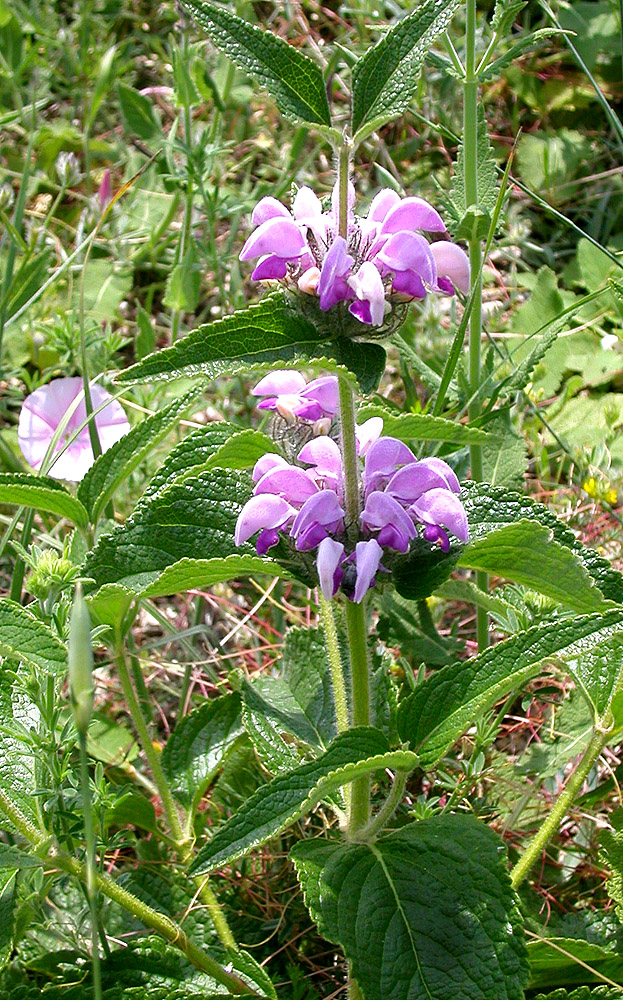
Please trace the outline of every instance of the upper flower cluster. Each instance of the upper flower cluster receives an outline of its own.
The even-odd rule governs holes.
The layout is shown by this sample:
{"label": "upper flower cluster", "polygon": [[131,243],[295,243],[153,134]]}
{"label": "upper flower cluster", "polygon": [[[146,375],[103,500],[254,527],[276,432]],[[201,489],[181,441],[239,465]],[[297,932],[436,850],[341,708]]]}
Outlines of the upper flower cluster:
{"label": "upper flower cluster", "polygon": [[[344,502],[344,479],[340,449],[334,440],[325,434],[310,439],[297,454],[299,465],[290,464],[279,455],[267,454],[260,458],[253,469],[254,495],[243,507],[235,528],[235,544],[240,544],[259,532],[255,546],[261,556],[278,542],[280,530],[289,535],[298,551],[318,550],[316,562],[320,587],[325,597],[332,598],[340,587],[356,602],[362,601],[368,589],[373,585],[385,551],[405,554],[421,528],[424,539],[439,543],[445,552],[450,548],[448,532],[467,542],[467,518],[459,497],[460,487],[454,471],[438,457],[419,460],[401,440],[381,436],[382,420],[374,417],[357,428],[358,451],[362,465],[361,512],[359,522],[359,540],[348,548]],[[256,386],[254,393],[269,397],[264,406],[292,412],[299,406],[292,397],[305,401],[300,406],[316,405],[312,414],[298,414],[314,420],[336,413],[337,378],[330,376],[306,384],[298,372],[273,372]]]}
{"label": "upper flower cluster", "polygon": [[[449,294],[456,288],[465,293],[469,290],[470,276],[469,260],[462,249],[448,240],[443,220],[430,204],[418,197],[402,198],[392,189],[382,189],[372,201],[367,216],[359,217],[353,213],[355,189],[349,184],[347,236],[339,235],[337,185],[333,192],[331,209],[324,211],[320,200],[309,187],[301,187],[295,196],[291,212],[273,197],[262,198],[253,211],[252,222],[257,228],[246,241],[240,254],[241,261],[259,259],[252,274],[254,280],[281,279],[297,283],[300,291],[318,296],[321,310],[327,311],[342,301],[349,302],[348,311],[363,324],[381,326],[390,307],[388,299],[423,298],[427,288]],[[430,243],[421,231],[442,237]]]}

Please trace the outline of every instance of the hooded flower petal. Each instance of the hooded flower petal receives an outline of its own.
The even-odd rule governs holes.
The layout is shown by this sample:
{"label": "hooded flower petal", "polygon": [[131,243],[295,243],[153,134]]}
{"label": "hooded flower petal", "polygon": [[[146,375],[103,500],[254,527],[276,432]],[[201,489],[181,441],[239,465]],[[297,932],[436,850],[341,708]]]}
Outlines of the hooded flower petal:
{"label": "hooded flower petal", "polygon": [[262,257],[253,271],[251,275],[252,280],[257,281],[279,280],[286,277],[288,260],[286,259],[269,254]]}
{"label": "hooded flower petal", "polygon": [[349,307],[349,311],[362,322],[376,326],[380,326],[383,322],[385,314],[385,290],[381,276],[373,261],[365,261],[361,266],[358,272],[348,279],[348,284],[357,297],[357,301]]}
{"label": "hooded flower petal", "polygon": [[259,226],[270,219],[278,217],[291,218],[290,212],[283,204],[273,197],[264,197],[256,204],[251,217],[251,221],[254,226]]}
{"label": "hooded flower petal", "polygon": [[412,231],[422,230],[429,232],[445,232],[445,226],[441,218],[434,208],[423,199],[416,197],[410,197],[402,199],[391,209],[385,217],[382,224],[381,233],[396,233],[403,230]]}
{"label": "hooded flower petal", "polygon": [[371,446],[381,435],[383,427],[383,419],[380,417],[373,417],[356,427],[356,436],[358,448],[358,453],[362,458],[366,455]]}
{"label": "hooded flower petal", "polygon": [[304,550],[314,548],[329,534],[334,533],[342,528],[344,512],[338,501],[336,493],[331,490],[325,489],[308,499],[296,516],[291,529],[291,535],[295,540],[297,549]]}
{"label": "hooded flower petal", "polygon": [[300,391],[300,396],[304,399],[312,400],[319,404],[324,414],[332,416],[337,413],[339,406],[339,393],[338,378],[335,376],[323,376],[309,382],[304,389]]}
{"label": "hooded flower petal", "polygon": [[371,445],[365,460],[364,483],[368,492],[379,488],[383,480],[392,476],[399,466],[415,462],[415,457],[410,449],[402,442],[392,437],[381,437]]}
{"label": "hooded flower petal", "polygon": [[270,470],[278,468],[290,468],[289,463],[281,456],[274,453],[267,453],[258,459],[254,466],[252,476],[253,482],[257,482]]}
{"label": "hooded flower petal", "polygon": [[[411,273],[428,284],[435,285],[437,277],[434,258],[428,243],[423,237],[416,233],[400,231],[391,236],[379,251],[377,255],[378,259],[397,275],[406,272]],[[395,280],[393,285],[397,287]]]}
{"label": "hooded flower petal", "polygon": [[454,243],[447,241],[438,241],[430,244],[430,250],[435,261],[438,279],[438,288],[442,291],[452,294],[455,287],[464,294],[468,294],[470,289],[470,266],[469,259],[463,250]]}
{"label": "hooded flower petal", "polygon": [[467,516],[462,503],[455,494],[446,489],[434,488],[422,495],[409,509],[417,520],[427,525],[446,528],[450,531],[462,542],[468,542],[468,529]]}
{"label": "hooded flower petal", "polygon": [[[400,502],[408,505],[413,503],[421,495],[434,488],[449,489],[456,493],[460,492],[458,481],[450,467],[440,460],[430,459],[425,459],[405,466],[394,474],[389,481],[386,488],[386,492]],[[458,489],[454,489],[455,482]]]}
{"label": "hooded flower petal", "polygon": [[319,543],[317,557],[317,568],[321,592],[328,601],[337,593],[343,576],[343,571],[340,565],[344,556],[344,545],[327,536]]}
{"label": "hooded flower petal", "polygon": [[252,233],[245,243],[239,256],[240,260],[246,260],[265,255],[274,255],[285,260],[297,259],[310,249],[300,228],[291,217],[275,216],[266,220]]}
{"label": "hooded flower petal", "polygon": [[339,302],[352,296],[346,280],[354,263],[354,258],[347,253],[347,243],[343,237],[337,236],[331,245],[322,263],[320,279],[318,285],[319,304],[322,311],[327,311]]}
{"label": "hooded flower petal", "polygon": [[240,545],[258,531],[265,528],[273,529],[285,526],[289,519],[296,515],[297,511],[283,498],[272,494],[262,494],[251,497],[244,505],[237,519],[234,536],[235,544]]}
{"label": "hooded flower petal", "polygon": [[416,533],[412,520],[396,500],[382,491],[374,491],[368,496],[364,510],[361,516],[361,526],[370,531],[379,531],[378,540],[379,544],[403,553],[407,551],[411,540],[415,537]]}
{"label": "hooded flower petal", "polygon": [[[32,467],[39,469],[57,429],[70,407],[74,407],[54,451],[59,451],[70,441],[64,452],[54,461],[49,470],[50,476],[75,482],[80,481],[94,462],[87,425],[78,431],[86,419],[86,409],[83,396],[83,382],[81,376],[57,379],[37,389],[25,399],[20,412],[18,427],[18,441],[23,455]],[[130,426],[124,411],[119,403],[105,390],[97,384],[91,386],[91,395],[94,411],[106,402],[105,406],[94,418],[102,451],[106,451],[130,430]]]}
{"label": "hooded flower petal", "polygon": [[401,201],[401,199],[397,192],[391,189],[384,188],[372,199],[368,213],[367,219],[376,223],[381,223],[386,217],[391,209],[395,208]]}
{"label": "hooded flower petal", "polygon": [[312,439],[302,448],[298,455],[298,459],[303,462],[314,466],[314,473],[320,477],[328,477],[336,483],[342,478],[342,466],[340,450],[336,442],[325,434]]}
{"label": "hooded flower petal", "polygon": [[306,381],[303,375],[299,372],[295,370],[276,370],[269,373],[260,380],[252,390],[253,395],[260,396],[270,396],[284,394],[299,394],[306,385]]}
{"label": "hooded flower petal", "polygon": [[370,540],[358,542],[355,549],[355,563],[357,572],[355,589],[353,599],[355,603],[361,603],[369,588],[374,585],[374,579],[384,551],[375,538]]}
{"label": "hooded flower petal", "polygon": [[307,471],[295,466],[288,466],[284,468],[275,468],[266,472],[264,476],[258,481],[254,491],[255,495],[266,494],[280,495],[290,503],[296,505],[301,505],[310,497],[318,492],[318,488]]}

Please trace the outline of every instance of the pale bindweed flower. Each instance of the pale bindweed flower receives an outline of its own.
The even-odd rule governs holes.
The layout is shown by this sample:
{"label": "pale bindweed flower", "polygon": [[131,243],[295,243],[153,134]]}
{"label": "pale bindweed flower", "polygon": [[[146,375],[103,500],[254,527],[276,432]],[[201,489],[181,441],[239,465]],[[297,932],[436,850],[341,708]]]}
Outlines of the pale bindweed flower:
{"label": "pale bindweed flower", "polygon": [[[26,460],[35,470],[40,468],[55,434],[67,412],[83,393],[83,379],[77,376],[57,379],[37,389],[25,399],[20,412],[18,427],[18,443]],[[94,462],[88,426],[79,429],[86,419],[86,410],[84,398],[80,398],[70,415],[55,448],[55,453],[68,446],[51,464],[48,473],[51,477],[76,482],[81,481]],[[106,404],[94,418],[102,450],[106,451],[129,431],[130,426],[123,408],[106,390],[96,384],[91,384],[91,394],[94,411]]]}

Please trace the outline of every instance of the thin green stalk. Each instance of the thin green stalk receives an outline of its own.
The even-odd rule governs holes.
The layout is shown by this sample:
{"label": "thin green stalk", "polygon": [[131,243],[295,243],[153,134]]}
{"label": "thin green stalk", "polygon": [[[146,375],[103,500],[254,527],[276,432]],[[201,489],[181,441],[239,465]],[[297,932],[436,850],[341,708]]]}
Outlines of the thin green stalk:
{"label": "thin green stalk", "polygon": [[[478,207],[479,198],[478,183],[478,79],[476,71],[476,0],[466,0],[466,40],[463,121],[464,184],[466,206]],[[470,318],[469,347],[469,383],[472,399],[468,411],[470,424],[479,417],[481,408],[478,392],[481,379],[482,295],[482,250],[480,238],[475,230],[469,241],[470,268],[472,276],[472,306]],[[487,647],[489,639],[488,615],[485,609],[477,608],[477,634],[479,651]],[[472,479],[478,483],[483,479],[482,445],[470,445],[470,459]],[[476,584],[486,592],[488,585],[487,574],[476,572]]]}
{"label": "thin green stalk", "polygon": [[359,520],[361,509],[360,503],[359,470],[357,451],[354,396],[351,384],[344,376],[339,376],[340,427],[341,431],[341,442],[345,489],[346,533],[348,538],[352,541],[356,541],[359,536]]}
{"label": "thin green stalk", "polygon": [[384,829],[403,799],[408,776],[408,772],[397,772],[391,789],[385,801],[378,811],[372,818],[367,825],[358,832],[358,836],[363,842],[372,840]]}
{"label": "thin green stalk", "polygon": [[326,646],[332,682],[336,714],[338,734],[346,731],[349,727],[349,717],[346,690],[338,637],[333,610],[333,603],[329,601],[319,592],[320,615],[325,636]]}
{"label": "thin green stalk", "polygon": [[512,870],[511,877],[513,888],[517,889],[529,874],[533,866],[542,853],[546,845],[559,828],[561,822],[581,789],[588,774],[608,741],[610,733],[602,730],[596,730],[580,762],[568,780],[542,827],[534,837],[519,861]]}
{"label": "thin green stalk", "polygon": [[[21,599],[22,588],[25,571],[25,563],[19,555],[16,560],[13,572],[10,593],[10,598],[19,603]],[[21,539],[21,544],[24,549],[28,548],[34,522],[34,509],[28,509],[25,514],[23,524]]]}
{"label": "thin green stalk", "polygon": [[339,151],[338,168],[338,187],[339,209],[339,235],[346,239],[348,235],[348,195],[349,177],[352,145],[349,140],[345,137]]}
{"label": "thin green stalk", "polygon": [[[370,675],[368,654],[367,625],[364,600],[360,603],[348,601],[346,605],[346,621],[351,663],[352,701],[352,726],[368,726],[370,722]],[[350,834],[355,834],[369,823],[370,815],[370,779],[368,775],[355,780],[352,784],[348,830]]]}
{"label": "thin green stalk", "polygon": [[[138,735],[140,744],[145,754],[162,802],[177,853],[182,863],[187,864],[192,856],[192,839],[183,830],[181,819],[168,782],[161,765],[159,754],[153,745],[146,720],[132,683],[123,650],[119,650],[115,657],[115,663],[120,679],[127,707]],[[237,949],[236,943],[220,905],[206,879],[197,876],[195,883],[210,914],[212,921],[222,943],[229,948]]]}
{"label": "thin green stalk", "polygon": [[86,886],[91,915],[92,955],[92,969],[94,1000],[101,1000],[102,994],[101,972],[98,935],[99,917],[98,897],[96,879],[97,875],[95,854],[96,848],[93,824],[87,749],[87,729],[80,731],[80,757],[81,787],[84,821],[86,852]]}

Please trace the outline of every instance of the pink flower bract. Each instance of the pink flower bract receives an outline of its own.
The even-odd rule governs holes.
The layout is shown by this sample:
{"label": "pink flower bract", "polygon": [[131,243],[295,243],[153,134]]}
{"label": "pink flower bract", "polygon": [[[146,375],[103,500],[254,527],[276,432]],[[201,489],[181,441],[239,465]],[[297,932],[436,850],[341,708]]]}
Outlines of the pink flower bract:
{"label": "pink flower bract", "polygon": [[[69,377],[57,379],[37,389],[25,399],[20,412],[18,427],[18,443],[26,460],[35,470],[40,468],[54,434],[70,406],[83,391],[82,377]],[[87,426],[74,435],[86,418],[85,398],[81,398],[69,419],[56,447],[59,452],[69,440],[73,438],[63,454],[53,461],[48,473],[51,477],[76,482],[81,481],[94,462]],[[109,400],[105,407],[94,417],[102,450],[106,451],[130,430],[130,426],[123,408],[109,393],[98,385],[91,385],[91,393],[94,410]]]}

